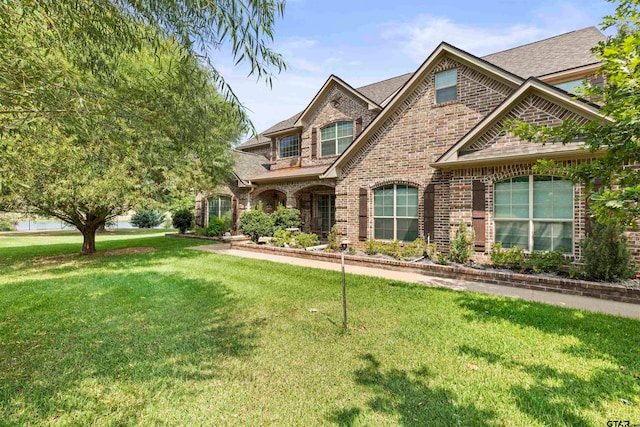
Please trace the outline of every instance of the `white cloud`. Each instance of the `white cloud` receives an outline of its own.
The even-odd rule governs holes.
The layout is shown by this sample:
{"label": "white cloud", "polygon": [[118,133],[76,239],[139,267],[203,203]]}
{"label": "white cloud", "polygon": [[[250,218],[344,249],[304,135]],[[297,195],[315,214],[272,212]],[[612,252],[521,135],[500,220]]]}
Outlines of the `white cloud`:
{"label": "white cloud", "polygon": [[534,19],[532,23],[521,22],[499,27],[485,26],[480,23],[472,25],[457,23],[446,17],[427,15],[421,15],[406,21],[395,21],[381,25],[380,35],[382,39],[394,44],[416,63],[420,63],[443,41],[479,56],[493,53],[592,25],[597,23],[600,15],[587,12],[583,4],[579,7],[571,3],[560,3],[544,9],[539,9],[529,13]]}

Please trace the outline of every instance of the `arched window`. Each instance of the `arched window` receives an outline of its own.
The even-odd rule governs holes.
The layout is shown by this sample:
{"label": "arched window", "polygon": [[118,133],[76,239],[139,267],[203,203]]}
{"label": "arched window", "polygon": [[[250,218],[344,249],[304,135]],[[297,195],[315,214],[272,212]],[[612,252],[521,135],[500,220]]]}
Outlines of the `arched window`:
{"label": "arched window", "polygon": [[214,217],[225,219],[231,219],[232,215],[232,208],[231,197],[222,195],[209,198],[208,202],[209,210],[209,220]]}
{"label": "arched window", "polygon": [[412,241],[418,237],[418,188],[406,185],[399,184],[395,184],[378,188],[374,190],[374,239]]}
{"label": "arched window", "polygon": [[573,249],[573,220],[574,216],[573,199],[573,186],[570,181],[548,176],[522,176],[495,183],[495,201],[494,206],[495,228],[495,241],[501,243],[503,247],[508,248],[515,246],[531,251],[562,250],[570,254]]}
{"label": "arched window", "polygon": [[353,122],[344,121],[331,124],[321,129],[321,156],[327,156],[341,154],[350,144],[353,140]]}

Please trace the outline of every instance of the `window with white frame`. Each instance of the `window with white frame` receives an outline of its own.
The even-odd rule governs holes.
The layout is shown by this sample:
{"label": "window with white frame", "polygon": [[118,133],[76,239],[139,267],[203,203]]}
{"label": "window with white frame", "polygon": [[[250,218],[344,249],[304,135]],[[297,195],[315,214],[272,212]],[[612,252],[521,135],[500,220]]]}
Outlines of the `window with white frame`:
{"label": "window with white frame", "polygon": [[413,241],[418,237],[418,188],[406,185],[396,184],[378,188],[374,190],[374,239]]}
{"label": "window with white frame", "polygon": [[574,80],[561,83],[555,85],[555,88],[556,87],[565,91],[569,93],[573,93],[576,89],[584,87],[584,79],[576,79],[578,80]]}
{"label": "window with white frame", "polygon": [[232,213],[232,206],[231,197],[229,196],[220,195],[215,197],[209,198],[208,202],[209,210],[209,220],[214,217],[225,219],[231,219]]}
{"label": "window with white frame", "polygon": [[342,121],[326,126],[321,129],[321,156],[327,156],[341,154],[350,144],[353,140],[353,123],[348,121]]}
{"label": "window with white frame", "polygon": [[297,157],[299,154],[299,135],[290,135],[283,137],[279,139],[279,149],[278,153],[280,158]]}
{"label": "window with white frame", "polygon": [[440,72],[435,75],[435,82],[436,104],[457,100],[457,69],[452,69],[446,71]]}
{"label": "window with white frame", "polygon": [[495,183],[494,217],[495,221],[495,241],[501,243],[504,248],[516,246],[529,251],[538,251],[561,250],[568,253],[573,252],[573,233],[574,209],[573,186],[571,181],[549,176],[521,176]]}

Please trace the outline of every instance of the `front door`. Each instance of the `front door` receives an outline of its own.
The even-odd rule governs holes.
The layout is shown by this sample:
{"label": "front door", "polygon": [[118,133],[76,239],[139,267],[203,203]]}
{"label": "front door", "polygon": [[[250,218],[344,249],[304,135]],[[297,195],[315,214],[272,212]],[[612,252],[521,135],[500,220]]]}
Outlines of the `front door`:
{"label": "front door", "polygon": [[335,195],[329,194],[318,194],[313,197],[316,202],[315,213],[315,219],[316,231],[324,234],[328,234],[331,228],[335,223]]}

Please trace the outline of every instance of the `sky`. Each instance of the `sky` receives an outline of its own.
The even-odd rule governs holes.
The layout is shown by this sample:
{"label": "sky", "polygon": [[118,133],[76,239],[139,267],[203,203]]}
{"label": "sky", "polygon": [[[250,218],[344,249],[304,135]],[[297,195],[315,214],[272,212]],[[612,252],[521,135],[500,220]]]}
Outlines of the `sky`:
{"label": "sky", "polygon": [[284,17],[275,24],[275,37],[272,49],[282,54],[287,65],[287,70],[274,77],[272,87],[247,75],[248,68],[244,64],[234,67],[229,52],[224,49],[213,54],[214,64],[246,108],[257,131],[260,132],[304,109],[330,75],[335,74],[355,88],[416,70],[442,40],[478,56],[485,55],[589,26],[598,26],[603,16],[612,12],[615,6],[603,0],[552,1],[548,0],[525,1],[491,0],[476,1],[470,0],[445,1],[413,0],[287,0]]}

